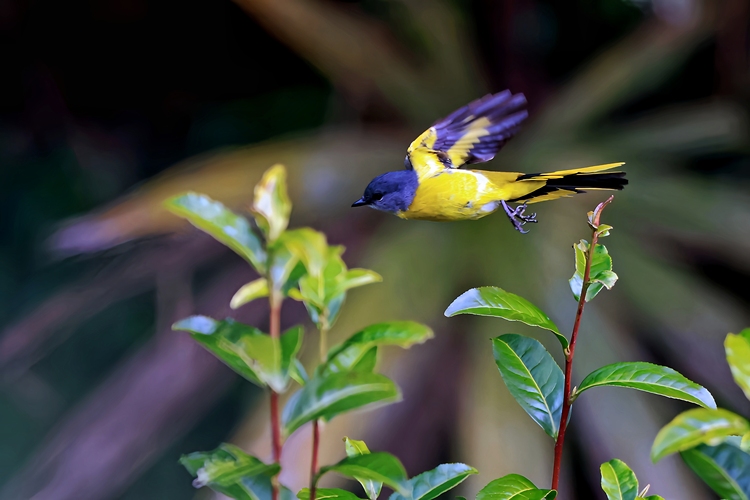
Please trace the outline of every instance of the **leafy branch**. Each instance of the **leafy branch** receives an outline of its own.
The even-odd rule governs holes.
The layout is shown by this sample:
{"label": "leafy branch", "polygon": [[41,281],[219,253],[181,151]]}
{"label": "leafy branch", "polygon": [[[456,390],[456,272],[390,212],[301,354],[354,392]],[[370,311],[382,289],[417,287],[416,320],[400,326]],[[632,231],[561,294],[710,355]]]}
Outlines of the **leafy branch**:
{"label": "leafy branch", "polygon": [[[233,250],[250,264],[260,277],[241,287],[231,299],[230,306],[234,309],[266,297],[270,305],[269,334],[231,319],[217,320],[204,316],[191,316],[175,323],[174,329],[188,332],[194,339],[245,379],[269,391],[273,463],[267,464],[232,445],[224,444],[211,452],[198,452],[183,456],[181,462],[195,478],[194,487],[206,486],[237,499],[250,500],[289,500],[294,494],[278,482],[284,440],[309,422],[313,435],[310,487],[299,492],[298,498],[314,500],[318,496],[355,500],[357,495],[341,490],[316,488],[321,475],[332,472],[358,479],[370,500],[376,500],[384,483],[408,500],[430,500],[460,483],[476,470],[464,464],[445,464],[409,480],[399,460],[387,453],[370,453],[364,442],[346,439],[347,458],[336,464],[319,467],[318,453],[323,423],[348,411],[398,401],[402,396],[394,381],[375,372],[379,348],[390,345],[406,348],[433,338],[432,329],[409,320],[370,325],[329,350],[326,337],[339,316],[348,290],[382,280],[378,273],[365,269],[348,269],[342,258],[344,247],[329,245],[324,234],[309,228],[287,229],[291,207],[286,191],[286,174],[283,166],[277,164],[266,172],[257,186],[251,209],[255,224],[204,195],[187,193],[168,200],[166,207]],[[320,362],[309,374],[299,359],[304,330],[300,325],[280,332],[282,303],[287,297],[302,302],[319,333]],[[287,400],[282,412],[279,407],[280,394],[287,392],[294,382],[300,386]]]}
{"label": "leafy branch", "polygon": [[[610,235],[612,227],[601,222],[602,211],[613,201],[612,196],[589,213],[587,221],[591,231],[591,243],[583,240],[574,245],[575,271],[568,283],[578,304],[570,339],[563,335],[555,323],[539,308],[527,300],[497,287],[482,287],[469,290],[457,298],[445,311],[446,316],[465,314],[496,317],[520,322],[552,332],[559,342],[565,360],[564,371],[540,342],[532,338],[516,334],[506,334],[492,339],[493,354],[500,374],[513,397],[534,421],[555,441],[551,485],[549,490],[539,489],[522,476],[511,474],[488,484],[494,500],[506,500],[523,492],[526,498],[555,498],[560,478],[566,432],[569,424],[572,405],[583,392],[594,387],[625,387],[690,402],[709,410],[716,407],[713,397],[706,389],[692,382],[671,368],[644,362],[621,362],[602,367],[586,376],[576,389],[573,385],[573,363],[585,306],[603,290],[613,288],[618,278],[613,269],[613,261],[607,249],[599,243],[600,239]],[[639,493],[634,473],[621,461],[615,460],[602,465],[602,486],[610,499],[629,499],[644,498],[645,491]],[[630,484],[625,493],[614,485]],[[619,478],[626,478],[625,483],[618,484]]]}

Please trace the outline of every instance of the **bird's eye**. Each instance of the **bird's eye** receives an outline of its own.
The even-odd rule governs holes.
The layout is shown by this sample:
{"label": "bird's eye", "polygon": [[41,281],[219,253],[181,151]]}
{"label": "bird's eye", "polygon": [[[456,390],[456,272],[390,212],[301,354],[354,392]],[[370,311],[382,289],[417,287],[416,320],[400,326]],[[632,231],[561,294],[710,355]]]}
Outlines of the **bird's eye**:
{"label": "bird's eye", "polygon": [[383,193],[374,193],[372,196],[372,201],[378,201],[382,199],[383,197]]}

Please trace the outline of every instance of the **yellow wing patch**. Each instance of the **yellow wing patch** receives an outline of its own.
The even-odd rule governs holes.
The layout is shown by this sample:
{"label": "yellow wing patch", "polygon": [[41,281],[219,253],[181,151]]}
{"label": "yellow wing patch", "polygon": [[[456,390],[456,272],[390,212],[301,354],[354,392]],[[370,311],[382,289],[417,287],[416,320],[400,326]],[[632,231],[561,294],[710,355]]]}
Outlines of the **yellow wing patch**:
{"label": "yellow wing patch", "polygon": [[452,113],[444,119],[440,120],[414,140],[409,147],[406,160],[406,167],[416,171],[420,180],[433,176],[447,169],[455,169],[467,164],[490,161],[502,146],[519,130],[521,122],[529,115],[525,110],[526,100],[522,94],[513,95],[508,90],[495,94],[491,94],[476,100]]}

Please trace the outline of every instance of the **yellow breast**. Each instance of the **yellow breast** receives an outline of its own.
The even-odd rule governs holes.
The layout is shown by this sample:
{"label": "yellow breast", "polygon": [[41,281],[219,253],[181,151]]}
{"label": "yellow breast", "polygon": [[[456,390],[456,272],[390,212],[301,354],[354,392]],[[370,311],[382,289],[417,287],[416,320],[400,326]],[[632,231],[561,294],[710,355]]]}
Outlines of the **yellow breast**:
{"label": "yellow breast", "polygon": [[473,220],[486,216],[498,209],[503,198],[503,188],[478,171],[451,169],[446,169],[435,175],[421,180],[413,201],[408,210],[398,214],[401,218],[440,221]]}

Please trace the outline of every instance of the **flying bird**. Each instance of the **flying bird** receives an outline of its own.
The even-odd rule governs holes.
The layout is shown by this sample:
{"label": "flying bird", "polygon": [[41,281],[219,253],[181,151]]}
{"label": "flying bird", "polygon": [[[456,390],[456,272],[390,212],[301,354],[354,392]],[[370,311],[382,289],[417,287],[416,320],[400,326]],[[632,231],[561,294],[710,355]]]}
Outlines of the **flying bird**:
{"label": "flying bird", "polygon": [[621,162],[545,173],[525,173],[462,169],[461,167],[491,160],[506,142],[518,132],[522,123],[528,116],[525,96],[507,90],[477,99],[434,124],[410,144],[405,160],[405,169],[380,175],[370,182],[361,198],[353,203],[352,207],[365,206],[394,214],[403,219],[442,221],[475,220],[487,216],[502,207],[516,230],[526,234],[525,223],[536,222],[536,214],[525,214],[527,204],[567,197],[590,190],[621,190],[628,182],[623,172],[609,170],[625,164]]}

